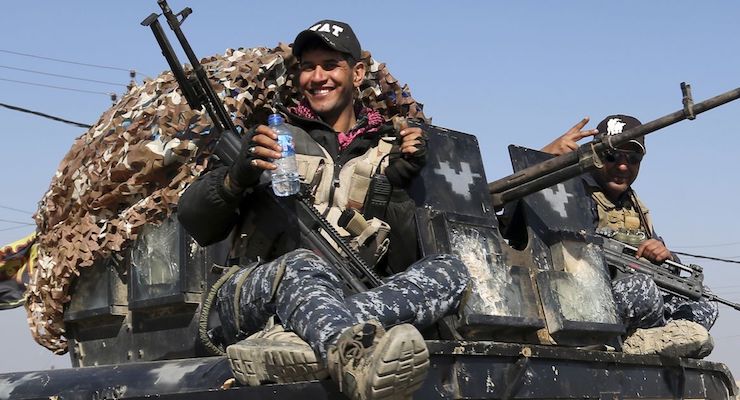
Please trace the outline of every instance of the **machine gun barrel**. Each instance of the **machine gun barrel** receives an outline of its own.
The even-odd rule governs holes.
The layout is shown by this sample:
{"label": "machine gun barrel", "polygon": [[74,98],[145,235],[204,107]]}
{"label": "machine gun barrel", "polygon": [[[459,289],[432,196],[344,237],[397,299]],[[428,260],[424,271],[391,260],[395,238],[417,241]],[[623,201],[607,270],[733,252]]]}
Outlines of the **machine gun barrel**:
{"label": "machine gun barrel", "polygon": [[221,101],[215,93],[203,68],[199,60],[194,53],[180,26],[192,11],[188,6],[177,15],[182,15],[182,20],[179,20],[169,7],[166,0],[158,0],[158,4],[162,10],[165,17],[171,29],[180,43],[182,48],[191,64],[201,91],[200,95],[208,101],[202,101],[208,112],[214,124],[218,124],[220,129],[227,131],[236,132],[233,122],[227,113]]}
{"label": "machine gun barrel", "polygon": [[[235,127],[225,108],[213,89],[206,73],[191,47],[180,27],[188,15],[193,12],[190,8],[186,8],[178,14],[174,14],[165,0],[158,0],[158,4],[162,10],[168,24],[180,43],[182,48],[192,67],[194,76],[188,77],[178,59],[158,20],[158,14],[152,14],[143,21],[141,25],[150,27],[186,99],[193,110],[204,108],[219,135],[227,131],[236,132]],[[183,18],[178,20],[178,15]]]}
{"label": "machine gun barrel", "polygon": [[152,13],[146,19],[141,22],[141,25],[150,27],[172,72],[176,79],[183,94],[191,107],[196,110],[202,108],[194,87],[189,83],[185,72],[162,27],[158,20],[158,14]]}
{"label": "machine gun barrel", "polygon": [[712,293],[705,292],[703,296],[705,298],[710,301],[715,301],[722,304],[726,305],[736,310],[740,311],[740,304],[728,300],[717,296]]}
{"label": "machine gun barrel", "polygon": [[597,168],[601,165],[600,157],[606,150],[614,148],[633,140],[686,119],[694,119],[696,115],[707,111],[740,98],[740,87],[693,105],[689,85],[682,83],[684,109],[669,114],[614,136],[607,136],[606,140],[594,141],[579,147],[578,151],[564,154],[525,169],[496,181],[489,183],[489,191],[492,197],[494,207],[499,209],[505,204]]}

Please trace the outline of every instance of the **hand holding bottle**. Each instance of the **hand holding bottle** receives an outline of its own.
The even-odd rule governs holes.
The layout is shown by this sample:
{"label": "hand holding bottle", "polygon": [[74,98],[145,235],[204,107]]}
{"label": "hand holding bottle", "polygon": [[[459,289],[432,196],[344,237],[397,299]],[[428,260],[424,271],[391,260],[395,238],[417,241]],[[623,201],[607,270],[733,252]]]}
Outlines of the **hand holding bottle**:
{"label": "hand holding bottle", "polygon": [[299,173],[298,175],[295,151],[295,145],[292,133],[288,127],[284,124],[284,120],[280,114],[271,114],[268,118],[268,124],[272,131],[277,134],[277,140],[281,153],[273,157],[272,180],[272,185],[275,195],[283,197],[293,195],[299,192],[300,188]]}

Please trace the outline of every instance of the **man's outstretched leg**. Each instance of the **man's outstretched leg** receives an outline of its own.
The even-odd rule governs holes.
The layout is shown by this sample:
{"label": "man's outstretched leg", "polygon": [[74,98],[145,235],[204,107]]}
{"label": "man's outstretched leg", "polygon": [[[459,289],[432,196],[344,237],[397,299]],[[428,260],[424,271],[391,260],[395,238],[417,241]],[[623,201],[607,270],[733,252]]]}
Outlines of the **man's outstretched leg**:
{"label": "man's outstretched leg", "polygon": [[[312,252],[297,250],[261,267],[247,281],[256,290],[249,294],[243,290],[238,302],[241,313],[250,312],[264,313],[274,310],[286,327],[298,333],[323,360],[330,359],[333,373],[345,393],[355,398],[380,398],[393,393],[409,393],[420,384],[427,367],[428,354],[422,337],[413,326],[402,324],[385,331],[381,325],[390,326],[405,322],[428,324],[453,310],[457,305],[467,281],[464,265],[458,260],[447,255],[423,260],[405,272],[394,276],[385,286],[351,297],[346,305],[342,296],[342,283],[330,267]],[[247,349],[250,364],[268,363],[268,368],[281,369],[280,365],[270,365],[271,352],[282,346],[254,346],[255,341],[251,339],[233,347]],[[383,308],[369,307],[374,301],[386,301],[396,313],[383,312]],[[270,278],[271,284],[254,285],[252,280],[257,281],[258,276]],[[390,375],[393,379],[380,381],[379,375]],[[378,319],[382,323],[368,323],[372,318]],[[440,269],[453,271],[439,274]],[[272,376],[277,382],[284,378]],[[255,319],[245,318],[241,321],[250,321]],[[364,313],[359,310],[375,310]]]}
{"label": "man's outstretched leg", "polygon": [[665,325],[663,296],[654,281],[648,276],[644,274],[631,274],[612,281],[613,292],[618,314],[627,328],[628,331],[640,328],[646,329]]}
{"label": "man's outstretched leg", "polygon": [[[716,321],[719,313],[717,302],[709,301],[704,298],[695,301],[682,299],[674,295],[669,294],[664,296],[665,309],[664,314],[667,321],[674,320],[686,320],[694,322],[703,326],[706,330],[710,330]],[[705,286],[704,291],[709,293],[709,289]]]}
{"label": "man's outstretched leg", "polygon": [[664,315],[667,323],[663,326],[646,330],[638,330],[630,337],[626,339],[624,345],[625,351],[640,354],[656,354],[695,358],[703,358],[709,355],[714,347],[714,342],[709,332],[718,315],[718,308],[716,303],[703,299],[696,301],[683,299],[669,294],[664,296]]}
{"label": "man's outstretched leg", "polygon": [[[244,384],[258,385],[264,382],[284,383],[326,378],[328,374],[323,361],[306,342],[294,333],[272,323],[266,324],[269,318],[277,313],[277,299],[285,303],[309,291],[307,299],[319,299],[318,308],[333,318],[340,325],[334,329],[344,329],[355,323],[344,310],[340,286],[334,284],[340,282],[323,262],[318,262],[313,254],[304,250],[297,250],[268,263],[260,265],[252,270],[242,270],[230,277],[218,292],[218,311],[226,343],[232,343],[253,334],[249,338],[227,348],[227,354],[236,378]],[[296,296],[285,296],[285,286],[292,290]],[[292,286],[303,280],[303,287],[297,289]]]}
{"label": "man's outstretched leg", "polygon": [[[447,254],[428,257],[414,264],[405,271],[395,275],[379,287],[348,297],[345,302],[359,324],[343,332],[337,340],[327,346],[330,372],[344,393],[354,398],[365,399],[394,398],[407,398],[422,385],[429,366],[427,346],[417,328],[428,327],[441,318],[457,309],[468,279],[466,267],[456,258]],[[365,356],[369,349],[373,354]]]}
{"label": "man's outstretched leg", "polygon": [[625,353],[634,354],[653,354],[695,358],[705,358],[715,346],[708,332],[717,316],[717,305],[707,301],[686,301],[671,295],[664,296],[650,277],[643,274],[633,274],[612,282],[614,295],[618,310],[628,328],[628,335],[623,339],[622,348]]}
{"label": "man's outstretched leg", "polygon": [[348,308],[357,321],[378,320],[385,328],[404,323],[409,323],[420,329],[426,328],[457,309],[469,279],[466,267],[457,257],[446,254],[439,254],[426,257],[418,261],[405,270],[390,277],[380,287],[364,292],[355,294],[345,299]]}

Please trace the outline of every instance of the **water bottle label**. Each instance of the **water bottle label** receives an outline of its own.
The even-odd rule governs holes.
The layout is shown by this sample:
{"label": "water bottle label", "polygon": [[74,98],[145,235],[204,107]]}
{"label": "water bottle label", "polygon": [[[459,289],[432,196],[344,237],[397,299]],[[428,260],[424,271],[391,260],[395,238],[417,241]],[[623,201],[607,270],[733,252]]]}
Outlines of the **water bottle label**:
{"label": "water bottle label", "polygon": [[282,152],[281,154],[283,158],[289,157],[295,155],[295,148],[294,144],[293,137],[289,135],[278,135],[278,144],[282,147]]}

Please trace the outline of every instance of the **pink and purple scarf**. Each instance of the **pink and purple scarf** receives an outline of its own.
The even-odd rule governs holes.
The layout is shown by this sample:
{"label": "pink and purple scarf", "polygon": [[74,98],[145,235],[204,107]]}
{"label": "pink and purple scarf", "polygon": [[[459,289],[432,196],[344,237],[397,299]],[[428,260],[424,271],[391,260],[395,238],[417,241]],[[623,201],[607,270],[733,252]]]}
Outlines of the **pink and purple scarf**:
{"label": "pink and purple scarf", "polygon": [[[348,132],[338,132],[339,150],[341,151],[348,147],[352,142],[356,138],[367,133],[371,133],[377,131],[384,122],[382,115],[378,112],[368,107],[362,107],[358,114],[358,118],[367,117],[367,124],[360,127],[351,128]],[[290,108],[290,111],[298,116],[309,119],[320,120],[317,114],[311,109],[306,100],[303,100],[298,106]]]}

